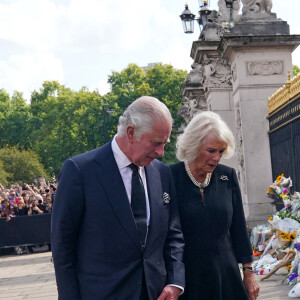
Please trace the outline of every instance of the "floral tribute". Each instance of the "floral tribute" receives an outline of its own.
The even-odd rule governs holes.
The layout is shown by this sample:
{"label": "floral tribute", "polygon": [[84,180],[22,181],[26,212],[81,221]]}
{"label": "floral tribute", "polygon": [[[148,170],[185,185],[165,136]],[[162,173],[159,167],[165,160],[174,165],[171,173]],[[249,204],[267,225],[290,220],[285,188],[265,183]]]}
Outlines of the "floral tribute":
{"label": "floral tribute", "polygon": [[286,275],[284,282],[294,287],[289,293],[289,297],[300,297],[300,209],[300,192],[291,193],[292,181],[290,177],[286,178],[283,173],[267,188],[267,197],[276,200],[282,201],[283,207],[280,211],[276,211],[268,220],[268,224],[259,225],[252,229],[251,240],[254,255],[260,249],[259,258],[253,264],[255,274],[263,275],[260,280],[264,280],[275,274],[273,273]]}
{"label": "floral tribute", "polygon": [[[275,214],[281,219],[290,218],[295,220],[300,223],[300,193],[296,192],[293,194],[290,193],[290,189],[292,185],[292,181],[290,177],[286,178],[283,173],[277,177],[275,181],[268,187],[267,192],[268,197],[274,200],[280,200],[283,202],[284,208]],[[273,216],[269,218],[269,222],[273,220]]]}
{"label": "floral tribute", "polygon": [[291,205],[291,201],[290,192],[289,190],[292,185],[292,181],[289,176],[289,178],[285,178],[283,173],[281,175],[277,177],[275,181],[268,187],[267,194],[268,197],[274,200],[281,200],[286,208],[289,208]]}

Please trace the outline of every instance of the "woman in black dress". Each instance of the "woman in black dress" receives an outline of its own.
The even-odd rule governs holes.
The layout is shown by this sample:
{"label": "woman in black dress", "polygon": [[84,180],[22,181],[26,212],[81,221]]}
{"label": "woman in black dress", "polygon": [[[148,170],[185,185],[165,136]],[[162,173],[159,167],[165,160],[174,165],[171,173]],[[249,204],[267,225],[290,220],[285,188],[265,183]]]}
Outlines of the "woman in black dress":
{"label": "woman in black dress", "polygon": [[[245,221],[240,190],[236,174],[232,168],[219,164],[221,157],[231,157],[234,151],[234,138],[231,131],[218,115],[212,112],[202,112],[194,117],[178,140],[177,145],[177,157],[181,162],[171,166],[175,181],[180,218],[185,241],[184,261],[186,270],[186,289],[180,299],[197,300],[254,300],[258,297],[259,288],[252,270],[252,254]],[[238,264],[243,264],[243,280]]]}

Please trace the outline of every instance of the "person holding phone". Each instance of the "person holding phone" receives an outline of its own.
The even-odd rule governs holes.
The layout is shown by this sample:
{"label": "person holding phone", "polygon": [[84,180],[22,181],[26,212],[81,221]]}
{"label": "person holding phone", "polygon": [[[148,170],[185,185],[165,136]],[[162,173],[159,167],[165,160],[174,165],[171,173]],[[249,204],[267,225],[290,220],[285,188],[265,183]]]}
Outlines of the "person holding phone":
{"label": "person holding phone", "polygon": [[22,197],[16,197],[16,203],[14,207],[14,211],[16,216],[21,216],[28,215],[28,208],[26,206],[24,201]]}

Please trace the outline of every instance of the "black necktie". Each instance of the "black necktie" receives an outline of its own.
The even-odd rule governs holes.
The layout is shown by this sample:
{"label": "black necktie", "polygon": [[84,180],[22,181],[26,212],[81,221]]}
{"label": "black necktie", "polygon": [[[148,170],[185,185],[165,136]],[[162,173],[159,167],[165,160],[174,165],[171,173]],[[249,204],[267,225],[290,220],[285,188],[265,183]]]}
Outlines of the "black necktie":
{"label": "black necktie", "polygon": [[131,206],[135,221],[139,234],[142,245],[144,245],[147,231],[147,227],[146,204],[146,199],[144,187],[142,180],[138,171],[138,166],[134,165],[135,164],[130,164],[129,166],[132,170],[133,171],[132,175],[132,179],[131,202]]}

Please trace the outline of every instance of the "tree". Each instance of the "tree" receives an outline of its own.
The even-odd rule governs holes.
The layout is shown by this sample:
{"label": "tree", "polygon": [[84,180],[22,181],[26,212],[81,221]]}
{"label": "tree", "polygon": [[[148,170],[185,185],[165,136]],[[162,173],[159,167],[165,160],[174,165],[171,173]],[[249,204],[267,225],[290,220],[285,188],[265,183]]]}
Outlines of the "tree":
{"label": "tree", "polygon": [[116,115],[118,116],[137,98],[144,95],[149,95],[157,98],[166,104],[170,110],[174,120],[174,124],[171,139],[171,143],[166,146],[165,154],[162,160],[167,163],[172,163],[176,161],[175,152],[175,146],[177,131],[183,121],[183,119],[177,114],[178,108],[182,105],[180,88],[187,76],[188,75],[186,71],[174,69],[171,65],[156,64],[155,66],[149,68],[145,71],[141,68],[134,64],[129,64],[128,67],[121,71],[120,73],[114,72],[109,77],[108,81],[111,85],[112,95],[110,104],[116,108]]}
{"label": "tree", "polygon": [[293,76],[295,76],[299,74],[300,73],[300,69],[297,65],[293,65]]}
{"label": "tree", "polygon": [[8,127],[7,129],[6,120],[10,110],[11,102],[8,92],[7,94],[5,91],[6,90],[0,89],[0,133],[0,147],[2,147],[7,143],[6,139],[8,134],[7,133]]}
{"label": "tree", "polygon": [[117,108],[119,108],[119,113],[123,112],[128,106],[132,102],[139,97],[143,95],[149,95],[150,91],[150,87],[146,80],[146,74],[143,69],[135,64],[129,64],[127,68],[124,69],[120,72],[113,72],[108,78],[108,83],[110,83],[111,87],[112,94],[114,94],[114,103],[117,103]]}
{"label": "tree", "polygon": [[16,148],[18,147],[7,147],[0,149],[0,170],[1,166],[6,174],[4,180],[2,184],[5,184],[5,179],[7,184],[12,184],[16,183],[20,184],[24,181],[30,183],[36,178],[40,175],[42,175],[46,178],[49,178],[49,176],[42,165],[38,156],[33,151],[29,150],[30,151],[23,150],[21,151]]}
{"label": "tree", "polygon": [[110,117],[107,100],[111,98],[100,96],[97,91],[90,92],[86,88],[82,88],[79,92],[75,92],[58,84],[57,82],[45,82],[39,92],[34,91],[33,96],[32,113],[36,121],[34,144],[33,148],[41,158],[44,165],[50,174],[57,175],[64,160],[79,153],[85,152],[104,144],[111,138],[111,126]]}
{"label": "tree", "polygon": [[30,132],[30,126],[28,126],[31,117],[28,105],[26,104],[26,100],[23,98],[22,93],[16,92],[13,95],[11,100],[8,95],[4,90],[0,90],[0,130],[1,134],[0,143],[0,147],[3,147],[7,145],[16,146],[20,149],[27,149],[31,147]]}
{"label": "tree", "polygon": [[[187,71],[176,70],[170,65],[158,64],[145,70],[134,64],[130,64],[120,72],[112,72],[108,79],[111,86],[111,92],[103,96],[96,91],[90,91],[84,87],[78,92],[69,89],[55,81],[45,81],[40,89],[32,93],[30,105],[27,105],[21,93],[15,92],[11,99],[4,90],[0,90],[0,147],[8,146],[20,150],[31,150],[32,155],[37,155],[48,174],[57,176],[64,160],[77,154],[91,150],[104,144],[116,134],[118,118],[133,101],[143,95],[148,95],[156,97],[165,103],[171,111],[174,121],[171,143],[167,145],[163,160],[168,163],[176,162],[175,149],[176,132],[183,121],[177,114],[181,101],[180,87],[187,76]],[[9,180],[16,179],[14,171],[10,173],[14,175],[7,176],[8,172],[4,167],[6,173],[0,176]]]}
{"label": "tree", "polygon": [[146,70],[146,78],[147,82],[151,88],[151,95],[157,98],[163,102],[169,109],[171,113],[174,120],[173,128],[170,139],[170,143],[167,144],[165,148],[165,154],[162,160],[168,164],[176,162],[175,147],[179,128],[184,121],[182,117],[178,115],[178,111],[182,103],[182,98],[180,90],[181,85],[183,84],[187,76],[187,72],[183,70],[178,70],[174,69],[171,65],[166,65],[158,64]]}
{"label": "tree", "polygon": [[3,162],[0,159],[0,184],[5,187],[9,186],[8,185],[8,177],[12,176],[11,175],[11,174],[5,171],[4,168]]}
{"label": "tree", "polygon": [[157,64],[149,68],[145,71],[141,68],[134,64],[129,64],[128,67],[121,71],[120,73],[114,72],[109,77],[108,81],[111,85],[111,92],[114,96],[110,104],[117,108],[116,111],[118,116],[136,99],[144,95],[147,95],[155,97],[165,103],[170,110],[174,120],[173,129],[171,136],[171,143],[167,144],[165,150],[165,154],[162,160],[167,163],[173,163],[176,161],[175,150],[176,137],[178,129],[183,122],[183,119],[177,114],[178,108],[182,105],[180,88],[187,76],[188,75],[186,71],[174,69],[171,65],[167,65]]}

